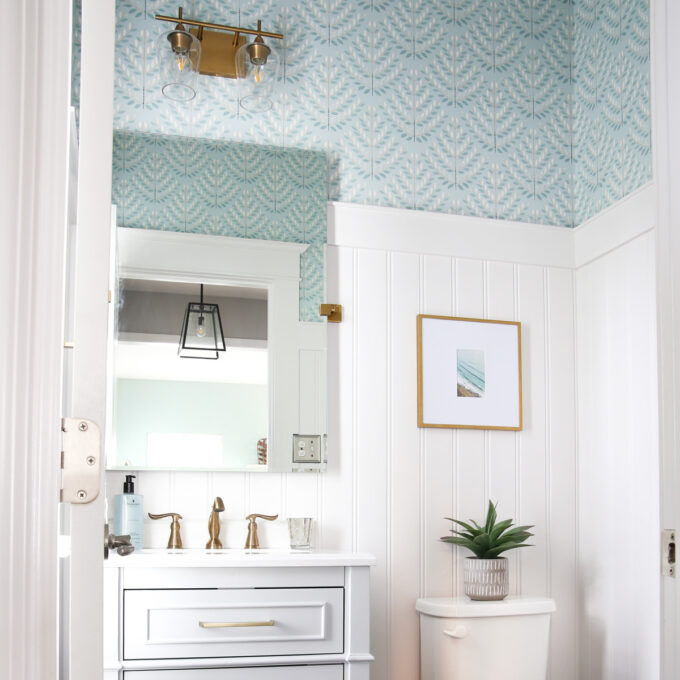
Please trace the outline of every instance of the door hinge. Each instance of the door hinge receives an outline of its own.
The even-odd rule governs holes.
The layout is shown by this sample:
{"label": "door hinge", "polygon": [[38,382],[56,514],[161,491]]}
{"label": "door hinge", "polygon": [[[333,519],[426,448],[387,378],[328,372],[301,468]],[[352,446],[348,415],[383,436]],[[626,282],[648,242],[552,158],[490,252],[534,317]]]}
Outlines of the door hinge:
{"label": "door hinge", "polygon": [[676,534],[675,530],[662,530],[662,575],[675,578],[676,574]]}
{"label": "door hinge", "polygon": [[60,502],[79,504],[88,504],[98,497],[100,489],[100,478],[101,440],[99,427],[92,421],[81,418],[64,418],[61,423],[62,435],[61,468],[62,472],[60,498]]}

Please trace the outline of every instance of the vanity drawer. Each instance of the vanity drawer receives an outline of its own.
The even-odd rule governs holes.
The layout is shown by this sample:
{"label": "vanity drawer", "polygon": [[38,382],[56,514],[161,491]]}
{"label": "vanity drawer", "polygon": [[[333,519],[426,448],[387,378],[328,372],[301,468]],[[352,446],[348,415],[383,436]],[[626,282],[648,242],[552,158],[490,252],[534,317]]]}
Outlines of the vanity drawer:
{"label": "vanity drawer", "polygon": [[283,666],[244,668],[210,669],[154,670],[146,671],[127,671],[123,673],[124,680],[343,680],[343,665],[318,665],[316,666]]}
{"label": "vanity drawer", "polygon": [[123,658],[127,660],[233,657],[246,657],[343,653],[343,587],[328,588],[230,589],[124,590],[124,605]]}

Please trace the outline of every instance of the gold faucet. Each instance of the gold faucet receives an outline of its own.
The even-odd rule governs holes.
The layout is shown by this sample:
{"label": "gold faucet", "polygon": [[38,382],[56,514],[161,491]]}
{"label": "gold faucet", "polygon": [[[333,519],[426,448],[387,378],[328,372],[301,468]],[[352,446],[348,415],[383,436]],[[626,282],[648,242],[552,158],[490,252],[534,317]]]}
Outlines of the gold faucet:
{"label": "gold faucet", "polygon": [[219,538],[220,530],[220,524],[219,513],[225,510],[223,500],[218,495],[214,501],[209,519],[208,527],[210,539],[206,545],[206,549],[221,549],[223,546]]}
{"label": "gold faucet", "polygon": [[157,514],[147,513],[151,519],[159,519],[167,517],[172,517],[171,528],[167,548],[172,549],[182,549],[182,542],[180,532],[180,525],[178,520],[183,518],[179,513],[171,513]]}
{"label": "gold faucet", "polygon": [[278,518],[278,514],[276,515],[250,514],[245,518],[249,521],[247,538],[246,540],[245,549],[258,549],[260,548],[258,537],[256,519],[259,518],[272,521]]}

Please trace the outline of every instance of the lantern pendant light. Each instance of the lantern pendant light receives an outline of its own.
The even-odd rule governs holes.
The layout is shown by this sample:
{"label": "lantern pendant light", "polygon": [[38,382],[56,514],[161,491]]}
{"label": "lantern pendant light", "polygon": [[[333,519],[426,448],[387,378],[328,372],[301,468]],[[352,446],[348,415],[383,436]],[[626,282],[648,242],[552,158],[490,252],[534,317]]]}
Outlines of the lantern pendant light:
{"label": "lantern pendant light", "polygon": [[200,284],[200,303],[189,302],[185,314],[181,331],[178,352],[180,358],[219,359],[219,353],[226,350],[218,304],[204,303],[203,296],[203,284]]}

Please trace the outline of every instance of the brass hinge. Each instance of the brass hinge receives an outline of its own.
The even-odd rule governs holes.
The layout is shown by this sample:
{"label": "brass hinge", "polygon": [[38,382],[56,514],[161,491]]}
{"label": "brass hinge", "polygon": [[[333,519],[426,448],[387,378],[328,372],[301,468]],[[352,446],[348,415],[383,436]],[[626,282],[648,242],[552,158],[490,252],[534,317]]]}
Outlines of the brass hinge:
{"label": "brass hinge", "polygon": [[342,305],[338,304],[321,304],[320,307],[319,312],[321,316],[326,316],[328,321],[329,322],[338,323],[342,322]]}
{"label": "brass hinge", "polygon": [[60,497],[60,502],[79,504],[88,504],[98,497],[100,490],[100,477],[101,439],[99,427],[92,421],[81,418],[64,418],[61,423],[62,437],[62,449],[60,459],[62,474]]}

